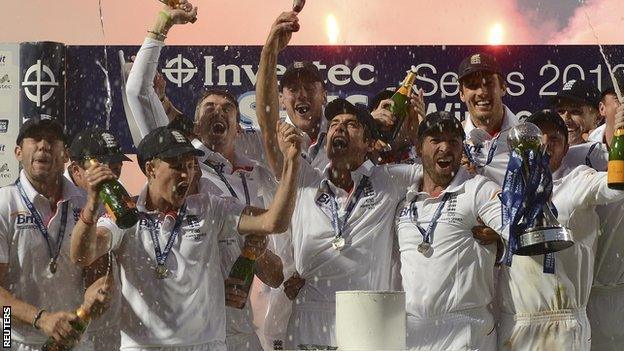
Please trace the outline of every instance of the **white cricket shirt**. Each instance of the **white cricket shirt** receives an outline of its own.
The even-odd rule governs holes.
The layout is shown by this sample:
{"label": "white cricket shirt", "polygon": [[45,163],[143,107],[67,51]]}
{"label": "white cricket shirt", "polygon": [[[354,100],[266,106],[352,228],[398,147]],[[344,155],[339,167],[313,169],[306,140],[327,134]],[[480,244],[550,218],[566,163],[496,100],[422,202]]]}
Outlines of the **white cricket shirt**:
{"label": "white cricket shirt", "polygon": [[[472,178],[465,169],[461,168],[445,190],[437,197],[431,197],[426,193],[418,191],[420,181],[411,186],[404,201],[400,203],[395,217],[398,242],[401,260],[401,273],[403,289],[406,293],[406,311],[409,318],[425,319],[473,308],[486,306],[493,300],[493,280],[496,249],[495,245],[482,246],[473,236],[471,229],[478,224],[477,218],[481,218],[486,225],[500,233],[502,232],[501,213],[501,204],[498,197],[500,190],[499,186],[479,174]],[[449,194],[431,237],[432,253],[429,257],[418,251],[418,245],[423,242],[423,237],[416,224],[426,231],[442,201],[444,194]]]}
{"label": "white cricket shirt", "polygon": [[[170,346],[184,346],[225,341],[225,321],[224,288],[219,259],[218,240],[228,232],[236,228],[244,206],[229,199],[220,198],[209,194],[200,194],[187,197],[187,210],[179,233],[165,263],[171,274],[166,279],[157,279],[155,273],[156,262],[153,242],[145,219],[140,220],[138,224],[126,230],[119,229],[108,217],[101,217],[97,224],[109,229],[112,234],[112,247],[116,252],[120,267],[123,299],[120,325],[122,347]],[[174,216],[153,211],[145,213],[156,222],[161,250],[165,248],[175,221]],[[145,212],[147,189],[145,185],[136,204],[139,211]]]}
{"label": "white cricket shirt", "polygon": [[[508,163],[510,150],[507,143],[507,137],[510,129],[519,124],[519,120],[511,111],[507,106],[504,105],[504,115],[500,132],[494,137],[485,131],[476,127],[473,123],[471,115],[467,117],[464,129],[466,136],[466,144],[473,159],[477,163],[476,172],[494,181],[500,186],[502,186]],[[492,158],[488,164],[488,157],[492,152]]]}
{"label": "white cricket shirt", "polygon": [[599,220],[595,206],[624,199],[624,192],[607,188],[606,173],[596,171],[585,166],[580,166],[562,178],[553,181],[554,188],[552,200],[558,212],[558,222],[571,230],[574,243],[571,247],[555,253],[555,274],[543,274],[543,255],[535,256],[514,256],[511,268],[503,265],[500,271],[499,289],[500,309],[507,314],[528,314],[546,311],[569,310],[584,309],[587,303],[593,279],[596,244],[599,232]]}
{"label": "white cricket shirt", "polygon": [[[36,225],[31,213],[21,197],[17,186],[13,184],[0,188],[0,232],[0,263],[8,264],[8,270],[4,278],[4,287],[17,298],[38,308],[45,309],[50,312],[65,311],[73,312],[82,304],[85,289],[82,277],[82,268],[72,263],[70,257],[71,232],[80,215],[85,200],[76,186],[63,177],[62,190],[62,198],[57,204],[57,209],[55,213],[51,211],[49,201],[35,190],[28,180],[23,169],[18,176],[28,198],[39,213],[48,231],[53,252],[57,249],[63,203],[68,202],[67,220],[63,241],[57,263],[57,272],[51,276],[48,268],[51,258],[46,241]],[[33,328],[31,324],[14,321],[12,325],[12,339],[19,342],[30,343],[44,343],[48,337],[41,331]]]}

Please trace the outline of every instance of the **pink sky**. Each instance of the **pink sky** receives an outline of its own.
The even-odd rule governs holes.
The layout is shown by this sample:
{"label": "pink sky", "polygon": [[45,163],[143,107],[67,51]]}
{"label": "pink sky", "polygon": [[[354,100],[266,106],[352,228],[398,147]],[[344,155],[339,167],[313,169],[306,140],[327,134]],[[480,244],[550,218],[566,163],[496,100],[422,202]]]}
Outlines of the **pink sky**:
{"label": "pink sky", "polygon": [[[624,0],[590,0],[578,8],[564,29],[557,31],[554,21],[542,20],[537,28],[530,21],[537,13],[521,12],[515,0],[482,0],[460,1],[422,0],[309,0],[300,16],[302,30],[293,37],[292,44],[328,44],[325,23],[328,13],[335,16],[340,28],[338,44],[370,45],[377,44],[488,44],[489,31],[495,23],[501,23],[504,31],[504,44],[543,44],[547,43],[592,44],[596,42],[583,11],[588,13],[602,43],[609,44],[623,44],[624,39],[620,33],[624,22]],[[99,19],[98,0],[31,0],[11,1],[5,0],[3,4],[3,30],[0,34],[0,42],[12,42],[42,40],[53,40],[73,44],[104,44]],[[197,23],[173,30],[167,42],[171,44],[214,45],[250,45],[263,43],[271,23],[280,12],[291,8],[291,0],[200,0],[195,2],[199,7],[199,19]],[[156,0],[102,0],[107,44],[129,45],[140,44],[160,5]]]}

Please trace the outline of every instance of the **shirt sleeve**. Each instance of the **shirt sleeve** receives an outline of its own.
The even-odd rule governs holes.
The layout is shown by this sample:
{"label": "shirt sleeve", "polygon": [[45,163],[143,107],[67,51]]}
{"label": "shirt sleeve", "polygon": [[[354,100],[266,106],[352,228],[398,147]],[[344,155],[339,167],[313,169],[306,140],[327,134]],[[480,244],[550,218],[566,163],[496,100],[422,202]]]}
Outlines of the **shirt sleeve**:
{"label": "shirt sleeve", "polygon": [[572,187],[573,189],[570,200],[574,202],[577,206],[590,206],[603,205],[624,199],[624,191],[612,189],[608,187],[606,172],[598,172],[591,168],[583,166],[581,166],[574,172],[578,172],[571,181],[579,186]]}
{"label": "shirt sleeve", "polygon": [[408,187],[417,182],[422,175],[422,166],[419,164],[414,164],[410,165],[400,165],[384,166],[387,173],[388,181],[387,180],[388,191],[392,193],[394,197],[401,198],[405,196]]}
{"label": "shirt sleeve", "polygon": [[[99,218],[97,223],[97,227],[102,227],[108,229],[111,233],[111,245],[108,251],[114,251],[118,250],[121,245],[123,238],[124,234],[126,230],[119,228],[116,224],[111,218],[106,215],[104,215]],[[131,230],[135,230],[139,223],[128,229]]]}
{"label": "shirt sleeve", "polygon": [[246,205],[231,197],[219,197],[211,195],[207,195],[209,199],[210,207],[206,213],[206,221],[208,224],[217,228],[218,235],[218,239],[221,240],[225,239],[234,232],[238,233],[238,226],[242,212],[246,206]]}
{"label": "shirt sleeve", "polygon": [[501,191],[500,187],[496,183],[480,176],[474,179],[477,180],[475,191],[473,208],[477,217],[481,218],[484,224],[494,230],[506,240],[508,240],[509,236],[508,230],[502,226],[502,204],[499,198]]}
{"label": "shirt sleeve", "polygon": [[144,137],[152,130],[158,127],[167,125],[169,121],[168,117],[157,94],[154,89],[153,82],[156,73],[161,50],[165,43],[150,38],[146,38],[137,55],[128,78],[126,89],[126,93],[127,101],[133,117],[142,137]]}

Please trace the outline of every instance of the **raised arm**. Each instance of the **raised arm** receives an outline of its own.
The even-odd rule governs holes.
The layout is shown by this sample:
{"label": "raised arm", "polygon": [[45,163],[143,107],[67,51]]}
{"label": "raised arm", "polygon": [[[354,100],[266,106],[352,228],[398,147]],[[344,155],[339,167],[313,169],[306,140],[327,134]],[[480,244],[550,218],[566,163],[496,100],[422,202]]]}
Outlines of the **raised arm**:
{"label": "raised arm", "polygon": [[90,166],[87,170],[87,181],[89,186],[86,204],[81,213],[79,219],[73,229],[71,237],[71,242],[70,257],[73,262],[83,267],[91,265],[94,261],[108,252],[111,246],[112,239],[112,235],[111,231],[104,227],[95,228],[98,217],[99,197],[98,192],[101,183],[107,180],[115,179],[115,176],[109,168],[102,164],[96,164]]}
{"label": "raised arm", "polygon": [[154,79],[156,75],[159,57],[167,35],[172,26],[176,24],[183,24],[196,21],[197,9],[185,0],[181,0],[176,8],[166,6],[157,14],[156,19],[137,55],[129,75],[126,87],[126,95],[128,104],[142,137],[148,134],[152,129],[169,124],[169,118],[165,109],[169,103],[166,97],[162,101],[154,86]]}
{"label": "raised arm", "polygon": [[248,234],[266,235],[276,233],[280,233],[286,231],[290,223],[295,204],[297,191],[297,179],[299,167],[301,146],[301,135],[295,127],[287,123],[278,121],[279,145],[284,159],[281,179],[271,206],[267,209],[261,209],[249,206],[245,208],[238,225],[238,232],[243,235]]}
{"label": "raised arm", "polygon": [[256,114],[262,133],[265,156],[272,171],[276,177],[280,176],[282,169],[283,158],[278,145],[276,124],[279,119],[279,99],[278,84],[276,72],[278,53],[286,47],[293,33],[299,30],[299,24],[296,12],[283,12],[276,20],[273,24],[266,42],[262,49],[258,71],[256,90]]}

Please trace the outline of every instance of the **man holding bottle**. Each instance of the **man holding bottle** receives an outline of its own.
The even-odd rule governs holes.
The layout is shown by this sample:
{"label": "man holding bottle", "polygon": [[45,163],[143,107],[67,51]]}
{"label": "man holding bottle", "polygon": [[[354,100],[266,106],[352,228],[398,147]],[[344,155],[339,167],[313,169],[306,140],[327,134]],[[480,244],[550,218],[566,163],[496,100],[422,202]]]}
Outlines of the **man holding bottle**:
{"label": "man holding bottle", "polygon": [[[588,316],[591,324],[592,336],[592,349],[601,350],[620,350],[624,348],[624,317],[622,313],[624,298],[624,266],[621,262],[621,258],[624,254],[624,223],[622,212],[624,201],[604,206],[600,206],[597,210],[600,217],[602,234],[599,239],[596,256],[595,277],[588,305]],[[597,129],[594,134],[589,136],[591,141],[603,143],[612,152],[616,153],[615,147],[616,121],[624,119],[624,105],[619,101],[612,84],[608,84],[603,91],[600,106],[600,112],[605,118],[605,124]],[[622,169],[622,157],[613,156],[610,160],[608,172],[613,172]],[[620,91],[624,91],[624,76],[621,70],[616,76],[618,80]],[[620,155],[624,155],[624,147],[622,142],[619,143]],[[620,140],[624,139],[620,128],[619,136]],[[621,172],[619,183],[624,183]],[[617,177],[613,177],[614,183],[618,182]],[[619,159],[621,165],[617,165]]]}
{"label": "man holding bottle", "polygon": [[121,229],[109,218],[101,218],[96,226],[99,186],[106,181],[114,178],[114,173],[100,164],[89,167],[89,194],[81,222],[72,232],[72,259],[80,265],[88,265],[111,249],[117,252],[122,274],[121,278],[123,297],[121,320],[121,348],[173,347],[177,350],[225,350],[225,319],[223,279],[219,268],[218,239],[234,229],[241,234],[265,235],[285,231],[294,207],[300,138],[295,134],[279,136],[285,161],[282,176],[273,204],[268,210],[244,205],[233,200],[204,193],[189,196],[188,190],[195,171],[195,157],[202,154],[180,132],[160,126],[148,134],[138,146],[138,162],[148,180],[137,201],[137,206],[141,213],[141,220],[133,228]]}
{"label": "man holding bottle", "polygon": [[[121,150],[117,138],[110,132],[100,128],[89,128],[82,131],[75,136],[69,148],[70,163],[65,171],[65,177],[72,181],[81,190],[86,198],[88,187],[86,170],[89,166],[87,160],[92,158],[107,165],[118,178],[121,174],[123,162],[131,161]],[[112,255],[104,255],[92,265],[87,268],[86,281],[91,280],[107,273],[112,275],[114,283],[110,307],[100,318],[92,322],[87,332],[87,337],[93,341],[94,351],[118,350],[120,342],[119,328],[118,324],[121,300],[121,292],[119,282],[119,273],[117,263]]]}
{"label": "man holding bottle", "polygon": [[[246,205],[266,207],[270,204],[277,185],[271,173],[264,165],[249,158],[238,149],[237,141],[241,135],[239,125],[240,113],[237,98],[225,90],[209,89],[203,95],[196,104],[193,146],[203,154],[196,158],[200,169],[199,175],[206,181],[200,182],[199,192],[234,198]],[[247,292],[236,287],[236,282],[228,277],[234,263],[245,249],[256,249],[259,258],[254,265],[258,276],[262,281],[256,280],[252,290],[255,295],[266,284],[273,287],[279,287],[283,280],[280,259],[268,249],[265,239],[251,237],[243,238],[232,230],[228,235],[219,239],[222,274],[226,280],[227,343],[230,350],[259,350],[261,346],[254,325],[254,318],[263,319],[266,310],[254,302],[245,303],[248,299]],[[126,93],[129,107],[143,137],[155,128],[169,124],[169,119],[160,101],[160,94],[153,86],[154,77],[157,73],[158,60],[167,34],[173,26],[195,22],[196,10],[185,0],[178,2],[176,7],[165,6],[159,13],[149,33],[137,55],[128,79]]]}
{"label": "man holding bottle", "polygon": [[[48,337],[66,344],[73,344],[80,336],[71,324],[79,321],[74,311],[80,307],[95,318],[109,298],[111,283],[102,277],[85,289],[81,269],[70,262],[70,233],[82,213],[84,198],[77,187],[63,177],[64,164],[67,160],[66,137],[60,122],[36,116],[26,121],[19,131],[15,155],[23,168],[16,183],[0,189],[0,197],[5,200],[0,203],[0,304],[11,307],[13,349],[18,350],[40,349]],[[92,350],[94,346],[85,341],[74,350]]]}

